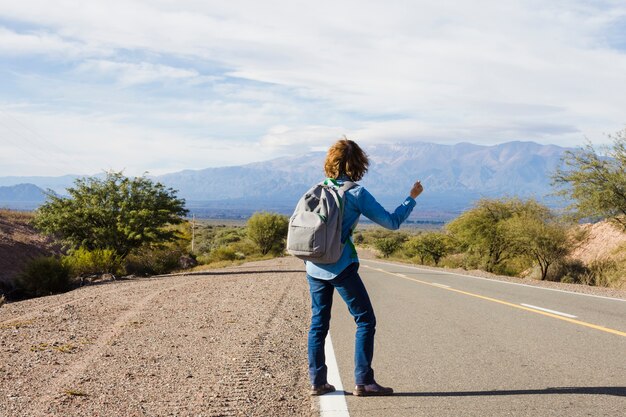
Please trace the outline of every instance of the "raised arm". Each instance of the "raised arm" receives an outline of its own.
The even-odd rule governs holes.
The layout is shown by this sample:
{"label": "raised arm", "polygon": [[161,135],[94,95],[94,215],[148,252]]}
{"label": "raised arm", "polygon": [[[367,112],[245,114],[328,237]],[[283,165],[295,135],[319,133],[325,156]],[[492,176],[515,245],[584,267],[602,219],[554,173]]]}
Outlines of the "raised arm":
{"label": "raised arm", "polygon": [[378,203],[376,199],[365,189],[362,189],[358,197],[358,203],[361,213],[369,219],[385,228],[393,230],[397,230],[409,215],[416,204],[415,199],[424,189],[418,180],[413,186],[410,192],[410,196],[405,199],[403,203],[396,208],[393,213],[390,213]]}

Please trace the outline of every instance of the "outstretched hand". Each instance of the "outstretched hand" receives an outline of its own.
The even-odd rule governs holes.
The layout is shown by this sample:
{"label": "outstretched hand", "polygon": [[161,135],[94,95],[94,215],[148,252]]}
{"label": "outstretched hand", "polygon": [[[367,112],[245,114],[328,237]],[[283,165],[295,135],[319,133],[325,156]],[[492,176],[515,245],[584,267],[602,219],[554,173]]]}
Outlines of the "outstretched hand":
{"label": "outstretched hand", "polygon": [[410,196],[414,199],[422,193],[423,189],[423,187],[420,181],[417,181],[413,186],[413,187],[410,192]]}

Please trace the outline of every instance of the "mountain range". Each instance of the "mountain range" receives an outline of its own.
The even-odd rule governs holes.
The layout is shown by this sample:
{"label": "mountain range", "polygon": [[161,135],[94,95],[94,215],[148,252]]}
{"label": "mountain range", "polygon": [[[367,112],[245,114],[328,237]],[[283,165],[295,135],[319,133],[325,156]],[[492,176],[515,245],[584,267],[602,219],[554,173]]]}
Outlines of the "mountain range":
{"label": "mountain range", "polygon": [[[553,145],[542,145],[532,142],[511,142],[490,146],[461,143],[451,145],[418,142],[399,144],[384,144],[365,147],[371,162],[369,172],[361,182],[384,206],[391,210],[404,199],[415,180],[420,179],[425,189],[418,202],[414,218],[448,219],[468,208],[479,198],[509,196],[532,197],[551,204],[555,202],[548,196],[554,191],[551,186],[551,175],[560,164],[566,148]],[[238,166],[210,168],[199,170],[186,170],[154,177],[158,181],[178,191],[178,196],[186,199],[188,208],[200,216],[221,217],[245,217],[256,210],[269,210],[290,213],[298,199],[310,186],[324,178],[323,167],[325,152],[311,152],[293,157],[285,157]],[[63,194],[65,189],[72,185],[77,176],[68,175],[63,177],[0,177],[0,190],[21,183],[28,183]],[[4,205],[8,197],[0,192],[0,206]]]}

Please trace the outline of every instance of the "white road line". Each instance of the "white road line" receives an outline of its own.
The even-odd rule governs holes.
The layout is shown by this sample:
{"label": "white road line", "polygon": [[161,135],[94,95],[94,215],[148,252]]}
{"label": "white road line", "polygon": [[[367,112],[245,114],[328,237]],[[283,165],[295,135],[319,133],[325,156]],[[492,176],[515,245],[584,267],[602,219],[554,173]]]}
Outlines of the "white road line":
{"label": "white road line", "polygon": [[329,383],[335,386],[336,390],[335,392],[326,394],[319,397],[319,401],[320,417],[349,417],[348,407],[345,399],[344,390],[339,373],[338,367],[332,343],[330,333],[326,336],[325,347],[326,364],[328,369],[327,377]]}
{"label": "white road line", "polygon": [[577,316],[553,310],[540,307],[527,304],[520,303],[522,306],[542,311],[562,316],[570,318],[577,318]]}
{"label": "white road line", "polygon": [[450,288],[450,286],[446,285],[433,282],[431,284],[439,287],[446,288]]}
{"label": "white road line", "polygon": [[[406,268],[435,273],[436,274],[442,274],[458,276],[470,278],[504,284],[521,286],[543,290],[559,292],[577,295],[597,298],[611,300],[613,301],[626,302],[626,299],[589,294],[557,289],[552,288],[548,288],[525,284],[508,282],[495,279],[479,277],[475,276],[439,270],[434,270],[387,262],[372,260],[369,259],[365,262],[370,262],[388,265],[396,267]],[[376,269],[371,267],[369,268]]]}

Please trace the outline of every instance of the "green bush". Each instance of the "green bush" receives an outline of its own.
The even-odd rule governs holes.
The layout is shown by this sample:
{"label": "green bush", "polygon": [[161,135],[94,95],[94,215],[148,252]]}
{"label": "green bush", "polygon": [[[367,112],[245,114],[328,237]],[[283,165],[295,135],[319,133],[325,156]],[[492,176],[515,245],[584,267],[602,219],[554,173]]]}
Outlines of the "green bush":
{"label": "green bush", "polygon": [[27,294],[33,296],[42,296],[66,291],[70,289],[70,268],[66,265],[59,258],[53,257],[40,257],[34,259],[28,263],[23,271],[17,278],[16,283],[18,288],[22,290]]}
{"label": "green bush", "polygon": [[381,238],[383,239],[378,239],[374,241],[375,248],[379,250],[384,258],[388,257],[400,247],[401,243],[397,239],[393,238]]}
{"label": "green bush", "polygon": [[609,259],[600,259],[592,262],[578,273],[577,275],[572,274],[568,274],[567,279],[571,282],[585,284],[583,285],[610,287],[615,286],[618,279],[618,264],[616,261]]}
{"label": "green bush", "polygon": [[468,267],[467,257],[467,253],[457,253],[453,254],[450,254],[444,257],[440,262],[440,267],[451,268],[460,268],[468,270],[469,269],[473,269],[472,267]]}
{"label": "green bush", "polygon": [[47,195],[47,200],[36,212],[35,224],[44,233],[60,237],[68,246],[74,248],[85,247],[89,249],[113,249],[123,259],[134,250],[149,245],[177,241],[179,233],[172,225],[178,225],[184,222],[183,216],[187,214],[184,200],[177,198],[176,191],[145,177],[127,178],[120,172],[107,172],[105,178],[91,177],[76,179],[75,186],[67,189],[68,197],[60,197],[52,193]]}
{"label": "green bush", "polygon": [[140,275],[140,276],[166,274],[171,272],[179,268],[179,261],[182,256],[188,254],[182,248],[170,247],[144,247],[132,252],[125,260],[125,269],[127,274]]}
{"label": "green bush", "polygon": [[228,246],[234,249],[236,253],[240,253],[247,257],[249,256],[260,255],[258,248],[253,242],[248,239],[245,239],[238,242],[233,243]]}
{"label": "green bush", "polygon": [[439,232],[426,232],[410,238],[403,243],[403,250],[409,258],[415,258],[419,259],[419,263],[424,264],[425,259],[431,259],[436,267],[442,258],[446,256],[451,250],[450,238],[444,234]]}
{"label": "green bush", "polygon": [[210,253],[209,258],[210,262],[227,261],[233,261],[242,258],[242,255],[238,255],[238,252],[235,251],[235,249],[229,246],[221,246]]}
{"label": "green bush", "polygon": [[394,240],[401,244],[406,241],[410,237],[407,233],[399,231],[393,231],[385,229],[380,227],[375,228],[367,229],[357,232],[356,235],[360,235],[362,237],[358,237],[359,242],[356,241],[357,237],[355,237],[355,243],[366,245],[375,246],[375,243],[377,240],[389,238]]}
{"label": "green bush", "polygon": [[211,245],[214,249],[215,248],[229,245],[233,243],[239,242],[246,237],[246,230],[242,227],[235,227],[222,230],[216,233],[212,240]]}
{"label": "green bush", "polygon": [[102,249],[88,250],[83,248],[72,251],[62,260],[70,269],[73,276],[79,276],[83,277],[108,273],[116,275],[123,273],[122,260],[120,256],[116,254],[114,250],[110,249]]}
{"label": "green bush", "polygon": [[288,228],[288,219],[286,216],[274,213],[258,212],[252,215],[247,223],[247,235],[259,248],[262,255],[266,255],[271,251],[277,254],[281,254],[284,250],[284,246]]}

